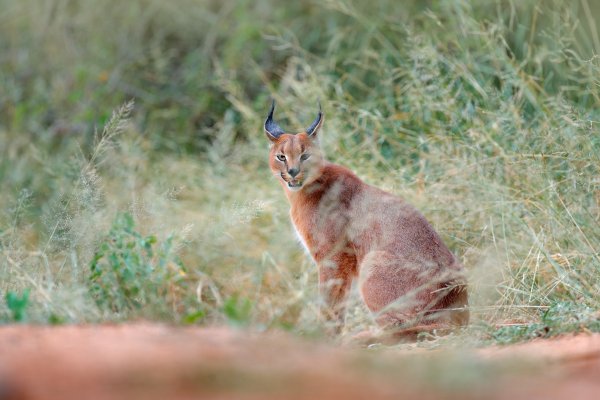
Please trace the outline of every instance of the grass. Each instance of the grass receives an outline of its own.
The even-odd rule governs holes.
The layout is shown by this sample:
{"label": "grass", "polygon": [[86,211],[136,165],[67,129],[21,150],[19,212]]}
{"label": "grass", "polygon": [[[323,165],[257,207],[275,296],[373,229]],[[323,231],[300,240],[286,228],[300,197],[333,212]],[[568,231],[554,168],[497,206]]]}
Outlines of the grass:
{"label": "grass", "polygon": [[[194,324],[228,323],[260,329],[281,328],[306,336],[320,331],[315,269],[294,239],[283,194],[267,168],[267,142],[260,128],[271,98],[277,99],[280,124],[294,131],[313,119],[319,99],[324,109],[323,144],[330,160],[349,166],[364,180],[405,197],[426,215],[470,272],[473,323],[466,336],[502,343],[578,330],[599,330],[600,288],[600,57],[597,5],[589,1],[404,2],[383,1],[367,6],[364,2],[339,0],[282,5],[268,0],[231,2],[201,1],[13,1],[0,0],[0,80],[0,203],[0,293],[5,302],[0,302],[0,320],[44,323],[122,321],[139,318]],[[347,318],[347,336],[373,323],[355,295]]]}

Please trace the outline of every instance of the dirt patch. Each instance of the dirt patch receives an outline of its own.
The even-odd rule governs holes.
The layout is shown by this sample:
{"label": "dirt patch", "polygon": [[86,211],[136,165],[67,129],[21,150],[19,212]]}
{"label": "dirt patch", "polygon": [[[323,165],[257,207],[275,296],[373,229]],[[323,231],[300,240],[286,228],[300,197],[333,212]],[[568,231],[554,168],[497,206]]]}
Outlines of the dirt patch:
{"label": "dirt patch", "polygon": [[594,398],[600,391],[600,335],[582,335],[499,348],[420,351],[397,349],[358,350],[308,342],[282,333],[252,333],[224,328],[180,328],[149,324],[42,327],[30,326],[8,326],[0,328],[0,399],[167,399],[209,398],[214,399],[336,399],[449,398],[527,399],[532,398],[567,399]]}

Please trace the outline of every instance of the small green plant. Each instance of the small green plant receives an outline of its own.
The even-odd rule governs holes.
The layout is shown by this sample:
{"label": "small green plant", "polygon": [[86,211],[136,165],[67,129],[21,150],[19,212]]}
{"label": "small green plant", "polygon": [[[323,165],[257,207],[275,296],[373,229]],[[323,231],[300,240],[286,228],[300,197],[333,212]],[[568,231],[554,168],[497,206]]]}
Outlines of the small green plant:
{"label": "small green plant", "polygon": [[185,269],[174,251],[172,234],[160,242],[155,235],[145,236],[136,231],[133,216],[127,212],[118,215],[110,231],[97,250],[90,265],[89,288],[98,306],[109,311],[125,314],[148,307],[152,312],[161,311],[165,313],[179,314],[182,298],[185,294]]}
{"label": "small green plant", "polygon": [[25,319],[26,315],[26,310],[29,304],[29,290],[28,288],[23,291],[24,292],[20,295],[15,292],[10,291],[6,294],[5,298],[7,306],[11,313],[12,321],[17,322],[21,322]]}
{"label": "small green plant", "polygon": [[587,329],[593,331],[600,331],[600,319],[597,313],[591,308],[587,306],[565,301],[560,301],[554,303],[544,310],[540,312],[539,321],[534,323],[503,326],[494,331],[491,336],[498,344],[508,344],[531,339],[543,337],[549,337],[566,333]]}
{"label": "small green plant", "polygon": [[191,312],[183,317],[182,322],[186,324],[193,324],[201,320],[206,316],[206,312],[203,310],[199,310]]}
{"label": "small green plant", "polygon": [[247,325],[250,321],[251,317],[252,306],[252,302],[246,298],[242,298],[236,295],[233,295],[224,302],[222,310],[227,319],[230,324],[237,326],[243,326]]}

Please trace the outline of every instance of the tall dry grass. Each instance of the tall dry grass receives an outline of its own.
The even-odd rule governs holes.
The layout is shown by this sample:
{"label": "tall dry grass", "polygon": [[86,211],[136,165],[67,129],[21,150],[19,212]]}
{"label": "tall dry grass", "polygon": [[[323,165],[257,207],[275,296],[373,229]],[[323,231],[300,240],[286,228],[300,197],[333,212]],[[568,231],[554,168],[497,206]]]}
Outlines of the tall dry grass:
{"label": "tall dry grass", "polygon": [[[596,4],[588,1],[403,2],[384,1],[371,6],[354,0],[282,5],[269,1],[219,3],[212,1],[30,1],[0,1],[0,79],[0,200],[4,206],[0,222],[0,292],[18,295],[30,289],[26,320],[40,322],[76,322],[149,318],[184,323],[226,322],[263,329],[278,327],[306,334],[319,331],[316,271],[293,238],[284,196],[266,166],[267,144],[260,128],[271,96],[279,102],[279,121],[291,130],[306,126],[320,100],[324,108],[323,146],[330,159],[350,167],[367,182],[405,197],[425,214],[470,271],[473,335],[507,341],[580,329],[598,329],[600,280],[599,81],[600,63]],[[105,304],[92,294],[91,265],[98,256],[101,267],[128,266],[103,284],[137,301]],[[346,335],[364,328],[373,322],[355,295],[348,312]],[[14,316],[6,302],[0,302],[0,313],[7,322]],[[122,215],[132,215],[133,225],[118,225]],[[112,115],[112,110],[134,98],[136,107],[125,106]],[[154,275],[161,268],[175,273]],[[173,250],[159,252],[169,242]]]}

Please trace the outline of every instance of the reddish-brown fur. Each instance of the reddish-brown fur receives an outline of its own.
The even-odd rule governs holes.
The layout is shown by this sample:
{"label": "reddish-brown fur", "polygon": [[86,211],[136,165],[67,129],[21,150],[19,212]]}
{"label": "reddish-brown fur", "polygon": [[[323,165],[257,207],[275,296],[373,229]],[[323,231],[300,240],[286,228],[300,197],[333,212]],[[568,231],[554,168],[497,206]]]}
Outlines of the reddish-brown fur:
{"label": "reddish-brown fur", "polygon": [[[325,161],[318,145],[317,132],[323,122],[320,114],[318,124],[310,136],[306,133],[273,135],[265,128],[272,143],[270,154],[270,167],[281,183],[291,206],[290,215],[297,232],[318,266],[320,290],[327,305],[325,311],[329,318],[343,320],[344,301],[353,280],[357,278],[363,301],[374,314],[379,325],[398,334],[429,328],[465,325],[469,317],[466,285],[462,267],[421,213],[402,199],[363,182],[347,168]],[[295,177],[289,175],[290,171],[299,170]],[[301,160],[302,154],[309,155],[309,159]]]}

